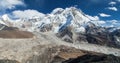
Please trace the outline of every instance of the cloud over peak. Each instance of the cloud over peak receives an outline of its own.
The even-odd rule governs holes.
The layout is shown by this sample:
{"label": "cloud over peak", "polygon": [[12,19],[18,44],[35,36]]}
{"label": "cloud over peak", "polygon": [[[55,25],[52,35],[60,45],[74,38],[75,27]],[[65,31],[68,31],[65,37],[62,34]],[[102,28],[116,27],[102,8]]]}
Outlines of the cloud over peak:
{"label": "cloud over peak", "polygon": [[29,10],[20,11],[22,10],[17,10],[12,12],[13,16],[16,18],[31,18],[36,16],[40,17],[44,17],[45,15],[41,13],[36,10],[32,10],[28,9]]}

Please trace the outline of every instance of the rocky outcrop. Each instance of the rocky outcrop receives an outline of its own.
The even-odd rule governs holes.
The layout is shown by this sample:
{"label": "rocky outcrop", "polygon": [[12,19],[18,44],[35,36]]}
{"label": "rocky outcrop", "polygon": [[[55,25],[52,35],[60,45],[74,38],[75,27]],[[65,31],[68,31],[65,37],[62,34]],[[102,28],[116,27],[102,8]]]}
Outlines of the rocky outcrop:
{"label": "rocky outcrop", "polygon": [[112,55],[98,55],[86,54],[87,55],[79,56],[80,57],[70,59],[63,62],[61,63],[120,63],[120,57],[116,57]]}

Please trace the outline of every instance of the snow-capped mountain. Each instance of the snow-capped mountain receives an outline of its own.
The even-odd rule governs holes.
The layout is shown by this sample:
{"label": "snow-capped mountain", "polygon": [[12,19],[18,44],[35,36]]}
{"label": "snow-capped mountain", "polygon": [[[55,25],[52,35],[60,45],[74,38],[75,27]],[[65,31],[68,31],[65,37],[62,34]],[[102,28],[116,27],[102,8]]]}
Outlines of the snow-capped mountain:
{"label": "snow-capped mountain", "polygon": [[[95,16],[90,16],[86,14],[84,14],[81,10],[74,7],[70,7],[70,8],[63,9],[61,8],[57,8],[53,10],[50,14],[46,14],[40,13],[41,14],[36,16],[32,15],[31,18],[29,15],[29,18],[17,17],[17,19],[13,19],[8,16],[8,14],[3,15],[0,20],[0,23],[5,25],[10,26],[17,27],[23,30],[32,31],[45,31],[46,26],[51,27],[52,31],[54,31],[56,33],[61,30],[65,27],[68,26],[72,26],[74,29],[74,31],[79,32],[81,31],[82,33],[81,29],[84,30],[85,26],[89,24],[90,23],[92,23],[98,26],[107,27],[112,27],[117,26],[115,27],[119,28],[119,21],[114,21],[116,20],[110,21],[105,21],[99,20],[99,17]],[[17,16],[13,15],[12,15],[13,18]],[[14,14],[16,14],[15,11]]]}
{"label": "snow-capped mountain", "polygon": [[[55,33],[57,37],[61,38],[63,40],[70,42],[75,42],[80,43],[78,42],[92,43],[96,44],[105,45],[116,47],[116,46],[119,47],[120,45],[120,38],[119,38],[120,36],[114,33],[118,32],[119,35],[120,33],[119,34],[120,29],[119,31],[120,26],[119,28],[119,23],[115,21],[110,22],[106,21],[98,20],[100,19],[96,16],[91,16],[84,14],[81,10],[74,7],[69,7],[71,8],[61,9],[63,8],[58,8],[54,10],[49,14],[44,14],[44,15],[41,13],[42,16],[34,16],[31,18],[24,18],[14,19],[14,20],[10,18],[9,17],[7,14],[3,15],[0,21],[0,23],[6,25],[6,26],[15,27],[19,28],[21,30],[33,32],[35,31],[40,32],[46,32],[51,31]],[[117,24],[118,24],[117,27],[113,27]],[[110,24],[108,27],[107,24],[109,23]],[[111,25],[113,25],[114,26],[109,26]]]}
{"label": "snow-capped mountain", "polygon": [[99,23],[99,18],[95,16],[95,17],[90,16],[85,14],[80,10],[74,7],[69,7],[71,8],[61,9],[63,8],[58,8],[54,10],[49,14],[45,14],[45,16],[33,16],[33,18],[27,19],[20,18],[16,20],[12,20],[6,15],[8,14],[6,14],[2,16],[2,20],[5,24],[9,25],[11,25],[7,23],[11,23],[14,27],[17,27],[21,29],[23,28],[24,30],[33,31],[42,31],[40,30],[46,27],[44,26],[49,26],[50,24],[50,28],[52,25],[52,31],[56,32],[56,33],[64,27],[68,26],[72,26],[77,32],[82,28],[83,30],[83,25],[87,24],[86,23],[91,21],[92,23],[92,21],[97,23],[98,21]]}

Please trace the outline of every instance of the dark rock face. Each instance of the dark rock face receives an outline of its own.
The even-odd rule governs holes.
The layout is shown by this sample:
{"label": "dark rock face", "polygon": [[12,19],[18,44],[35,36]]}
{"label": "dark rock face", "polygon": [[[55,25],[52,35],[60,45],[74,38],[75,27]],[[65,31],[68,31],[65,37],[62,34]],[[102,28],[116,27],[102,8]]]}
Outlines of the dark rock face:
{"label": "dark rock face", "polygon": [[120,29],[118,29],[114,31],[113,30],[112,35],[114,35],[120,37]]}
{"label": "dark rock face", "polygon": [[120,29],[118,29],[116,30],[111,33],[113,38],[112,38],[117,45],[116,46],[120,48]]}
{"label": "dark rock face", "polygon": [[87,41],[90,43],[102,45],[109,46],[116,47],[116,43],[114,42],[113,37],[111,34],[112,33],[108,31],[107,28],[96,26],[95,25],[91,27],[91,26],[88,25],[86,28],[86,34],[85,34],[87,38]]}
{"label": "dark rock face", "polygon": [[[41,32],[44,32],[52,30],[52,25],[50,24],[45,24],[47,25],[44,24],[40,26],[41,28],[40,29]],[[41,26],[42,26],[43,27],[41,27]],[[40,27],[38,27],[38,28],[39,28]]]}
{"label": "dark rock face", "polygon": [[85,36],[86,34],[87,40],[89,43],[90,43],[102,45],[106,46],[115,47],[119,48],[120,46],[119,42],[120,44],[120,41],[116,41],[119,39],[119,35],[118,37],[119,33],[120,35],[119,30],[116,30],[112,32],[110,32],[107,28],[101,27],[96,26],[92,27],[87,26],[86,29],[87,30]]}
{"label": "dark rock face", "polygon": [[[112,36],[110,36],[110,33],[104,29],[103,29],[100,27],[97,28],[96,26],[95,28],[89,29],[87,29],[86,38],[87,36],[87,41],[90,43],[102,45],[107,45],[108,46],[114,44],[112,42],[112,38],[111,40]],[[89,32],[90,31],[92,32]],[[111,44],[111,43],[112,43],[113,44]]]}
{"label": "dark rock face", "polygon": [[72,59],[67,60],[61,63],[120,63],[120,58],[118,57],[116,57],[112,55],[103,55],[99,56],[101,55],[97,55],[85,54],[87,55],[83,55],[83,56]]}
{"label": "dark rock face", "polygon": [[71,28],[69,27],[67,27],[55,35],[60,38],[61,38],[65,41],[70,42],[72,42],[72,35]]}
{"label": "dark rock face", "polygon": [[[102,45],[107,46],[120,48],[120,29],[118,30],[116,30],[111,32],[110,33],[109,28],[107,28],[94,25],[96,24],[91,23],[87,23],[85,27],[86,30],[85,34],[77,33],[76,32],[77,38],[76,39],[72,39],[74,38],[73,33],[72,31],[71,33],[71,29],[70,26],[67,27],[63,30],[56,34],[58,37],[63,38],[64,38],[64,40],[68,42],[72,42],[73,44],[74,41],[81,42],[86,42],[94,44]],[[67,37],[63,37],[66,36],[67,35]]]}
{"label": "dark rock face", "polygon": [[77,36],[77,41],[82,42],[80,41],[84,42],[87,42],[88,44],[88,41],[86,35],[82,34],[79,34],[78,38]]}

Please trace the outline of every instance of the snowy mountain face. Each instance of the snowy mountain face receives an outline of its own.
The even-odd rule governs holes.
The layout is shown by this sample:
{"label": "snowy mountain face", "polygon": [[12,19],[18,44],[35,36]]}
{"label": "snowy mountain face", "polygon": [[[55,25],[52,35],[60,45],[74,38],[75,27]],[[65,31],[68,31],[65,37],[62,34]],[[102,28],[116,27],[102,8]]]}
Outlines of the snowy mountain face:
{"label": "snowy mountain face", "polygon": [[[71,8],[61,9],[63,8],[58,8],[54,10],[52,10],[54,11],[50,13],[52,14],[48,14],[46,15],[45,13],[45,16],[34,16],[33,18],[25,19],[21,18],[17,20],[13,20],[13,22],[10,18],[9,19],[7,15],[3,15],[2,20],[5,21],[12,22],[13,26],[15,27],[22,28],[29,31],[39,31],[47,26],[49,26],[50,24],[50,28],[52,25],[52,31],[54,31],[56,33],[61,30],[65,27],[68,26],[73,26],[71,27],[75,28],[75,29],[78,33],[80,29],[83,29],[84,24],[92,20],[97,20],[99,20],[94,17],[90,16],[86,15],[81,11],[78,9],[74,7],[69,7]],[[92,19],[90,18],[92,17]],[[9,25],[8,23],[7,25]]]}
{"label": "snowy mountain face", "polygon": [[[113,46],[118,46],[119,48],[120,44],[120,36],[116,34],[115,33],[120,31],[120,30],[118,30],[120,27],[111,27],[111,26],[109,27],[105,24],[109,22],[107,22],[99,20],[99,18],[95,16],[90,16],[85,14],[80,10],[74,7],[69,7],[71,8],[61,9],[63,8],[58,8],[54,10],[49,14],[44,14],[43,16],[42,12],[40,16],[34,16],[31,18],[21,18],[14,20],[10,19],[7,14],[2,16],[2,20],[1,18],[0,23],[5,25],[7,26],[16,27],[20,29],[21,30],[33,32],[35,31],[38,32],[46,32],[51,31],[55,33],[57,37],[61,38],[62,40],[70,42],[74,42],[79,43],[79,42],[92,43],[96,44],[112,46],[115,47]],[[117,21],[113,21],[108,23],[111,25],[115,25],[114,26],[119,23],[115,22]],[[109,23],[114,23],[112,24]],[[119,26],[118,24],[117,26]]]}

